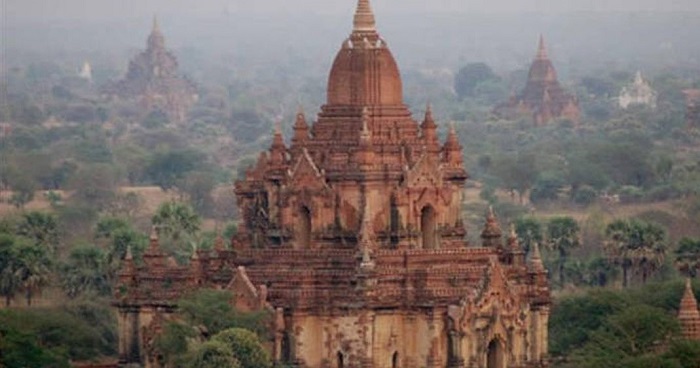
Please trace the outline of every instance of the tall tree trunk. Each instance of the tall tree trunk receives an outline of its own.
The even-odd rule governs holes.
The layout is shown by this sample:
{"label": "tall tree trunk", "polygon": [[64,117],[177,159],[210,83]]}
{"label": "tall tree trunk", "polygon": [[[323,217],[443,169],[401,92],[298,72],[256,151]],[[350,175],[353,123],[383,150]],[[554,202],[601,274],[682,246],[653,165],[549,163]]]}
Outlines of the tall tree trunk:
{"label": "tall tree trunk", "polygon": [[559,261],[559,270],[558,268],[559,275],[559,279],[560,287],[563,288],[564,286],[565,278],[564,271],[566,259],[567,258],[566,253],[563,249],[560,248]]}

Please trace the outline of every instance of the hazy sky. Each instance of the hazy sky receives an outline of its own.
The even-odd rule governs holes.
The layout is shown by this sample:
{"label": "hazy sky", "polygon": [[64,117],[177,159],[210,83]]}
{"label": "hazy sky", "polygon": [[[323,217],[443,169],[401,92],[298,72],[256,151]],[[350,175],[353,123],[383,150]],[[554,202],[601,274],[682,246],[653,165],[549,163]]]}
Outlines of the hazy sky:
{"label": "hazy sky", "polygon": [[[189,14],[200,16],[215,15],[227,12],[243,13],[276,12],[346,13],[354,8],[356,0],[0,0],[5,3],[7,14],[11,19],[29,19],[41,20],[58,18],[67,19],[101,19],[113,17],[137,17],[155,13],[174,15]],[[442,12],[546,12],[593,11],[700,11],[700,0],[694,0],[371,0],[375,10],[380,13],[391,12],[416,12],[424,10]]]}

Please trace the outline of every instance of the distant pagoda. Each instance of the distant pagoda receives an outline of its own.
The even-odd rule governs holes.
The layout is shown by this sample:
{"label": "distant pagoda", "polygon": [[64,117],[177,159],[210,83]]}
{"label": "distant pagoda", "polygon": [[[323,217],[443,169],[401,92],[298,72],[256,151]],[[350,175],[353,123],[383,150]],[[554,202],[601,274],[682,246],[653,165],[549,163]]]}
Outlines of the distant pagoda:
{"label": "distant pagoda", "polygon": [[496,115],[508,119],[513,119],[523,115],[531,115],[535,126],[542,126],[552,120],[561,118],[568,119],[577,124],[580,118],[580,111],[577,99],[565,91],[558,82],[556,70],[548,56],[543,37],[540,37],[537,54],[530,68],[526,85],[521,94],[514,96],[507,102],[497,107],[494,111]]}
{"label": "distant pagoda", "polygon": [[103,94],[113,98],[137,101],[142,114],[146,115],[154,111],[159,111],[165,114],[171,122],[184,122],[188,110],[197,100],[196,88],[191,82],[178,74],[178,63],[176,58],[165,46],[165,38],[161,31],[156,18],[154,17],[152,30],[147,41],[147,48],[132,59],[124,79],[107,85],[102,90]]}
{"label": "distant pagoda", "polygon": [[686,281],[684,294],[681,301],[678,318],[681,325],[681,331],[684,338],[695,340],[700,340],[700,313],[696,299],[693,292],[690,277]]}
{"label": "distant pagoda", "polygon": [[658,93],[654,90],[652,88],[648,81],[643,78],[641,72],[637,70],[633,83],[627,86],[623,87],[618,98],[619,105],[622,109],[626,109],[632,105],[639,105],[648,106],[652,108],[656,108],[656,105]]}

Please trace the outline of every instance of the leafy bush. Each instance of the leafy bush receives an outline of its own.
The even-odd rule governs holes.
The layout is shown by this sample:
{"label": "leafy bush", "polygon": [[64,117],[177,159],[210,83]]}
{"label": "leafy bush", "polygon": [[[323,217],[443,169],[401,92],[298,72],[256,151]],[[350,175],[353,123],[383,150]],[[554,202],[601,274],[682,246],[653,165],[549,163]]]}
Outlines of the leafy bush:
{"label": "leafy bush", "polygon": [[595,202],[598,196],[598,194],[595,189],[588,185],[584,185],[574,192],[573,199],[574,203],[587,206]]}

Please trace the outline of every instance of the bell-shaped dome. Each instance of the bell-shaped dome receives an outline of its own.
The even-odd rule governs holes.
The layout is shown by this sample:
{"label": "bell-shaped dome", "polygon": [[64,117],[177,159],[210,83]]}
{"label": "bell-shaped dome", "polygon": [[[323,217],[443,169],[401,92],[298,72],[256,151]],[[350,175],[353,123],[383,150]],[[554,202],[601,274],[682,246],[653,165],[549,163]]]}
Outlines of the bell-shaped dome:
{"label": "bell-shaped dome", "polygon": [[353,33],[344,42],[336,57],[330,72],[327,93],[327,105],[352,105],[356,106],[377,105],[403,105],[402,90],[402,84],[398,66],[386,43],[377,33],[373,14],[368,0],[359,0],[354,19]]}

